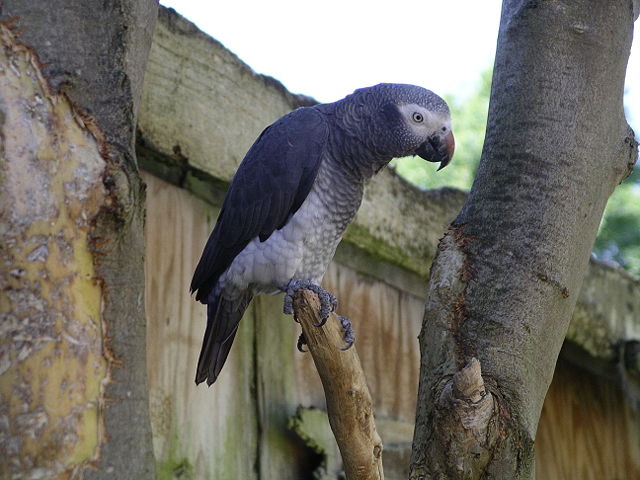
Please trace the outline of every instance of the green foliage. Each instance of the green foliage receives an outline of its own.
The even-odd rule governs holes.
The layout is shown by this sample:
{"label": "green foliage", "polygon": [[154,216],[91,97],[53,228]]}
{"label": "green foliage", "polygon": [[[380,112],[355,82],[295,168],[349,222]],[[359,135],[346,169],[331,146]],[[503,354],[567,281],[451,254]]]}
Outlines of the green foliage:
{"label": "green foliage", "polygon": [[[490,69],[482,73],[475,90],[467,98],[446,97],[451,109],[453,123],[453,130],[456,140],[456,151],[452,166],[434,174],[434,166],[417,157],[402,158],[393,162],[398,173],[419,187],[430,189],[448,186],[469,190],[472,184],[481,154],[484,141],[492,73]],[[594,246],[594,253],[599,258],[618,263],[632,273],[640,275],[640,169],[636,168],[631,176],[616,189],[608,202],[598,236]]]}
{"label": "green foliage", "polygon": [[598,258],[618,263],[626,269],[635,274],[640,276],[640,170],[637,166],[631,175],[620,185],[616,189],[608,201],[606,209],[594,247],[594,252]]}

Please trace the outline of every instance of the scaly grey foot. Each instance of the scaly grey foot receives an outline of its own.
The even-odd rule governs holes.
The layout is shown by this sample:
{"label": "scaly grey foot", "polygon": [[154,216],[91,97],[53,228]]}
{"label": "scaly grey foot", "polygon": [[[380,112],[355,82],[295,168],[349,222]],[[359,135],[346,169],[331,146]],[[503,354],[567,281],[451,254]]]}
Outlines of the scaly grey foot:
{"label": "scaly grey foot", "polygon": [[285,292],[283,312],[286,314],[293,314],[293,295],[299,290],[306,289],[312,291],[318,295],[321,304],[320,313],[321,321],[317,324],[313,324],[317,327],[323,326],[326,322],[331,312],[335,310],[337,306],[337,301],[335,296],[318,285],[308,280],[292,280],[286,287],[282,288]]}
{"label": "scaly grey foot", "polygon": [[340,320],[342,327],[344,331],[343,340],[345,342],[345,346],[340,349],[342,350],[347,350],[352,347],[355,340],[355,335],[351,324],[348,318],[340,315],[336,315]]}

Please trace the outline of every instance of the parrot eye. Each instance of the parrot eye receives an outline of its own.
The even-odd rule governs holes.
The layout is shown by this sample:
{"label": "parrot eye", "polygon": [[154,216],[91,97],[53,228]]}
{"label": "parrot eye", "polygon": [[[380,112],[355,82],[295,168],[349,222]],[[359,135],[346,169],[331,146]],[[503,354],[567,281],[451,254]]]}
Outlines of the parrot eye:
{"label": "parrot eye", "polygon": [[423,119],[424,121],[423,115],[418,112],[414,112],[412,115],[412,118],[414,122],[419,123],[423,122]]}

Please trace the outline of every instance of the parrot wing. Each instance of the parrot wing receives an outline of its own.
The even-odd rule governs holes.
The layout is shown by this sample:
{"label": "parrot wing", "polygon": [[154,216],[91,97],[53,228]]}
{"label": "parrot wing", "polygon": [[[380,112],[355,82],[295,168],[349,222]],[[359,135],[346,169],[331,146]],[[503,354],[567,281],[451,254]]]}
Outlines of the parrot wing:
{"label": "parrot wing", "polygon": [[196,299],[204,303],[220,276],[250,241],[257,237],[263,242],[276,230],[282,228],[303,203],[312,188],[326,148],[329,130],[325,116],[311,106],[293,111],[265,129],[247,153],[233,179],[216,224],[208,240],[194,274],[191,285],[191,292],[196,292]]}

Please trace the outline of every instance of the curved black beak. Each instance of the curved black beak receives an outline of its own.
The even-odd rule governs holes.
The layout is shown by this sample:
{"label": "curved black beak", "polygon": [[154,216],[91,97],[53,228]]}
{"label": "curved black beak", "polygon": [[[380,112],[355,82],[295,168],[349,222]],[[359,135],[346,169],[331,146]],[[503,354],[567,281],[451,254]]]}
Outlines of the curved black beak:
{"label": "curved black beak", "polygon": [[450,131],[443,137],[434,135],[416,149],[415,154],[430,162],[439,162],[440,164],[438,170],[440,170],[449,164],[453,155],[455,148],[455,141],[452,132]]}

